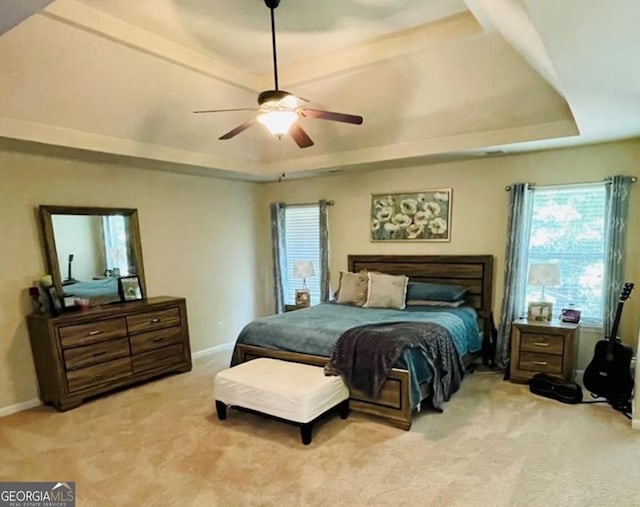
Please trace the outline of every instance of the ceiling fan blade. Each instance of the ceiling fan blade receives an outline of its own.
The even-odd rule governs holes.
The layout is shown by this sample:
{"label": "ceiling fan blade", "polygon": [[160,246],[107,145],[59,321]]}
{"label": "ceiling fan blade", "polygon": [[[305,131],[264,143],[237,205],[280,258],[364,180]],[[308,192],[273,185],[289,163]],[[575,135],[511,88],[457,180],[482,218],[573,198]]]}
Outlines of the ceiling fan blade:
{"label": "ceiling fan blade", "polygon": [[225,140],[230,139],[247,129],[255,123],[257,119],[253,118],[246,121],[237,127],[228,132],[220,137],[219,136],[219,140]]}
{"label": "ceiling fan blade", "polygon": [[223,112],[244,111],[255,111],[258,109],[252,108],[237,108],[233,109],[225,109],[203,110],[197,110],[192,112],[196,114],[201,113],[212,113]]}
{"label": "ceiling fan blade", "polygon": [[289,133],[296,143],[300,148],[306,148],[312,146],[314,143],[308,135],[302,128],[299,124],[295,124],[290,128]]}
{"label": "ceiling fan blade", "polygon": [[363,123],[363,119],[362,116],[349,114],[326,111],[314,109],[304,109],[298,110],[303,117],[335,121],[359,125]]}

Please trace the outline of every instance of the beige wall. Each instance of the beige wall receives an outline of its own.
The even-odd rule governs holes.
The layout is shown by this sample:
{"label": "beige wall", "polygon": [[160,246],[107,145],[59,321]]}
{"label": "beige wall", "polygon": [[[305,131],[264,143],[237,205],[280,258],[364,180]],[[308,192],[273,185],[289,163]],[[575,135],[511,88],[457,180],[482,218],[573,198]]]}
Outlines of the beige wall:
{"label": "beige wall", "polygon": [[185,296],[187,301],[192,351],[197,351],[233,341],[244,324],[255,317],[258,295],[254,289],[258,278],[256,251],[257,231],[256,184],[153,171],[134,166],[92,161],[90,157],[70,158],[60,152],[37,146],[3,141],[0,145],[0,274],[0,409],[38,397],[25,319],[30,307],[27,290],[45,271],[35,211],[39,204],[73,205],[138,208],[148,295]]}
{"label": "beige wall", "polygon": [[[502,298],[508,195],[504,186],[518,182],[531,182],[541,185],[601,180],[606,176],[621,174],[640,176],[640,140],[595,146],[438,164],[369,172],[355,172],[310,180],[292,180],[263,186],[263,208],[271,201],[308,202],[323,198],[335,200],[335,205],[329,209],[331,280],[335,284],[339,270],[347,268],[347,254],[492,254],[494,258],[494,313],[498,316]],[[453,188],[452,240],[446,243],[373,243],[369,241],[369,197],[371,193],[392,192],[436,188]],[[637,260],[640,250],[640,185],[636,183],[631,194],[627,260],[627,280],[640,282],[640,264]],[[635,294],[624,308],[621,335],[627,343],[633,344],[638,333],[640,310],[640,294]],[[584,333],[580,344],[579,367],[583,367],[590,360],[599,332]],[[265,218],[260,229],[268,241],[268,229]]]}

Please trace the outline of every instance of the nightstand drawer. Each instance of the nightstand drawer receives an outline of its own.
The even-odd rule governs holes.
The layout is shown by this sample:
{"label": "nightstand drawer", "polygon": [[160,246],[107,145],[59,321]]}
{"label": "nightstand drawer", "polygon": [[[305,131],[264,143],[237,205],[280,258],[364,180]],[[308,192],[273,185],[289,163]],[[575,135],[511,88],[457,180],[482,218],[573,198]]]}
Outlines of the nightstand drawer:
{"label": "nightstand drawer", "polygon": [[562,355],[564,351],[564,340],[563,336],[545,334],[529,333],[522,333],[521,338],[521,350],[525,351],[558,355]]}
{"label": "nightstand drawer", "polygon": [[519,359],[519,369],[545,373],[551,373],[560,374],[562,371],[562,364],[563,360],[562,356],[548,354],[544,354],[532,352],[521,352]]}

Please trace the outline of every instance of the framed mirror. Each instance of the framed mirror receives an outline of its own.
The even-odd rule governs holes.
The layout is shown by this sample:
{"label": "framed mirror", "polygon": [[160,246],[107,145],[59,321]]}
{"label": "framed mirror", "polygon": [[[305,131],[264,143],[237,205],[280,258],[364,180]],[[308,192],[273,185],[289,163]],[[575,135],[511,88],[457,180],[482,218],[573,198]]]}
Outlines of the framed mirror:
{"label": "framed mirror", "polygon": [[39,211],[43,234],[46,261],[55,286],[59,294],[69,297],[88,300],[93,304],[118,300],[118,277],[137,275],[143,295],[146,291],[137,209],[120,208],[76,207],[41,205]]}

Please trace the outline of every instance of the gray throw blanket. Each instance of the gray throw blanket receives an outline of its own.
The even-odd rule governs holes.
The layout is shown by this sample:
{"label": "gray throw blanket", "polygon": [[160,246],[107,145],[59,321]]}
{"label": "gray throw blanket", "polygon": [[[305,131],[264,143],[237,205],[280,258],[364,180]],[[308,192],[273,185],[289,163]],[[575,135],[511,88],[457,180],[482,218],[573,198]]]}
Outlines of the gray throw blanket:
{"label": "gray throw blanket", "polygon": [[418,348],[423,355],[432,372],[433,398],[433,405],[437,408],[459,389],[464,372],[462,361],[447,330],[443,327],[434,323],[404,322],[371,324],[351,328],[343,333],[337,341],[331,358],[325,367],[325,375],[340,375],[348,387],[360,390],[375,400],[378,397],[388,374],[406,348]]}

